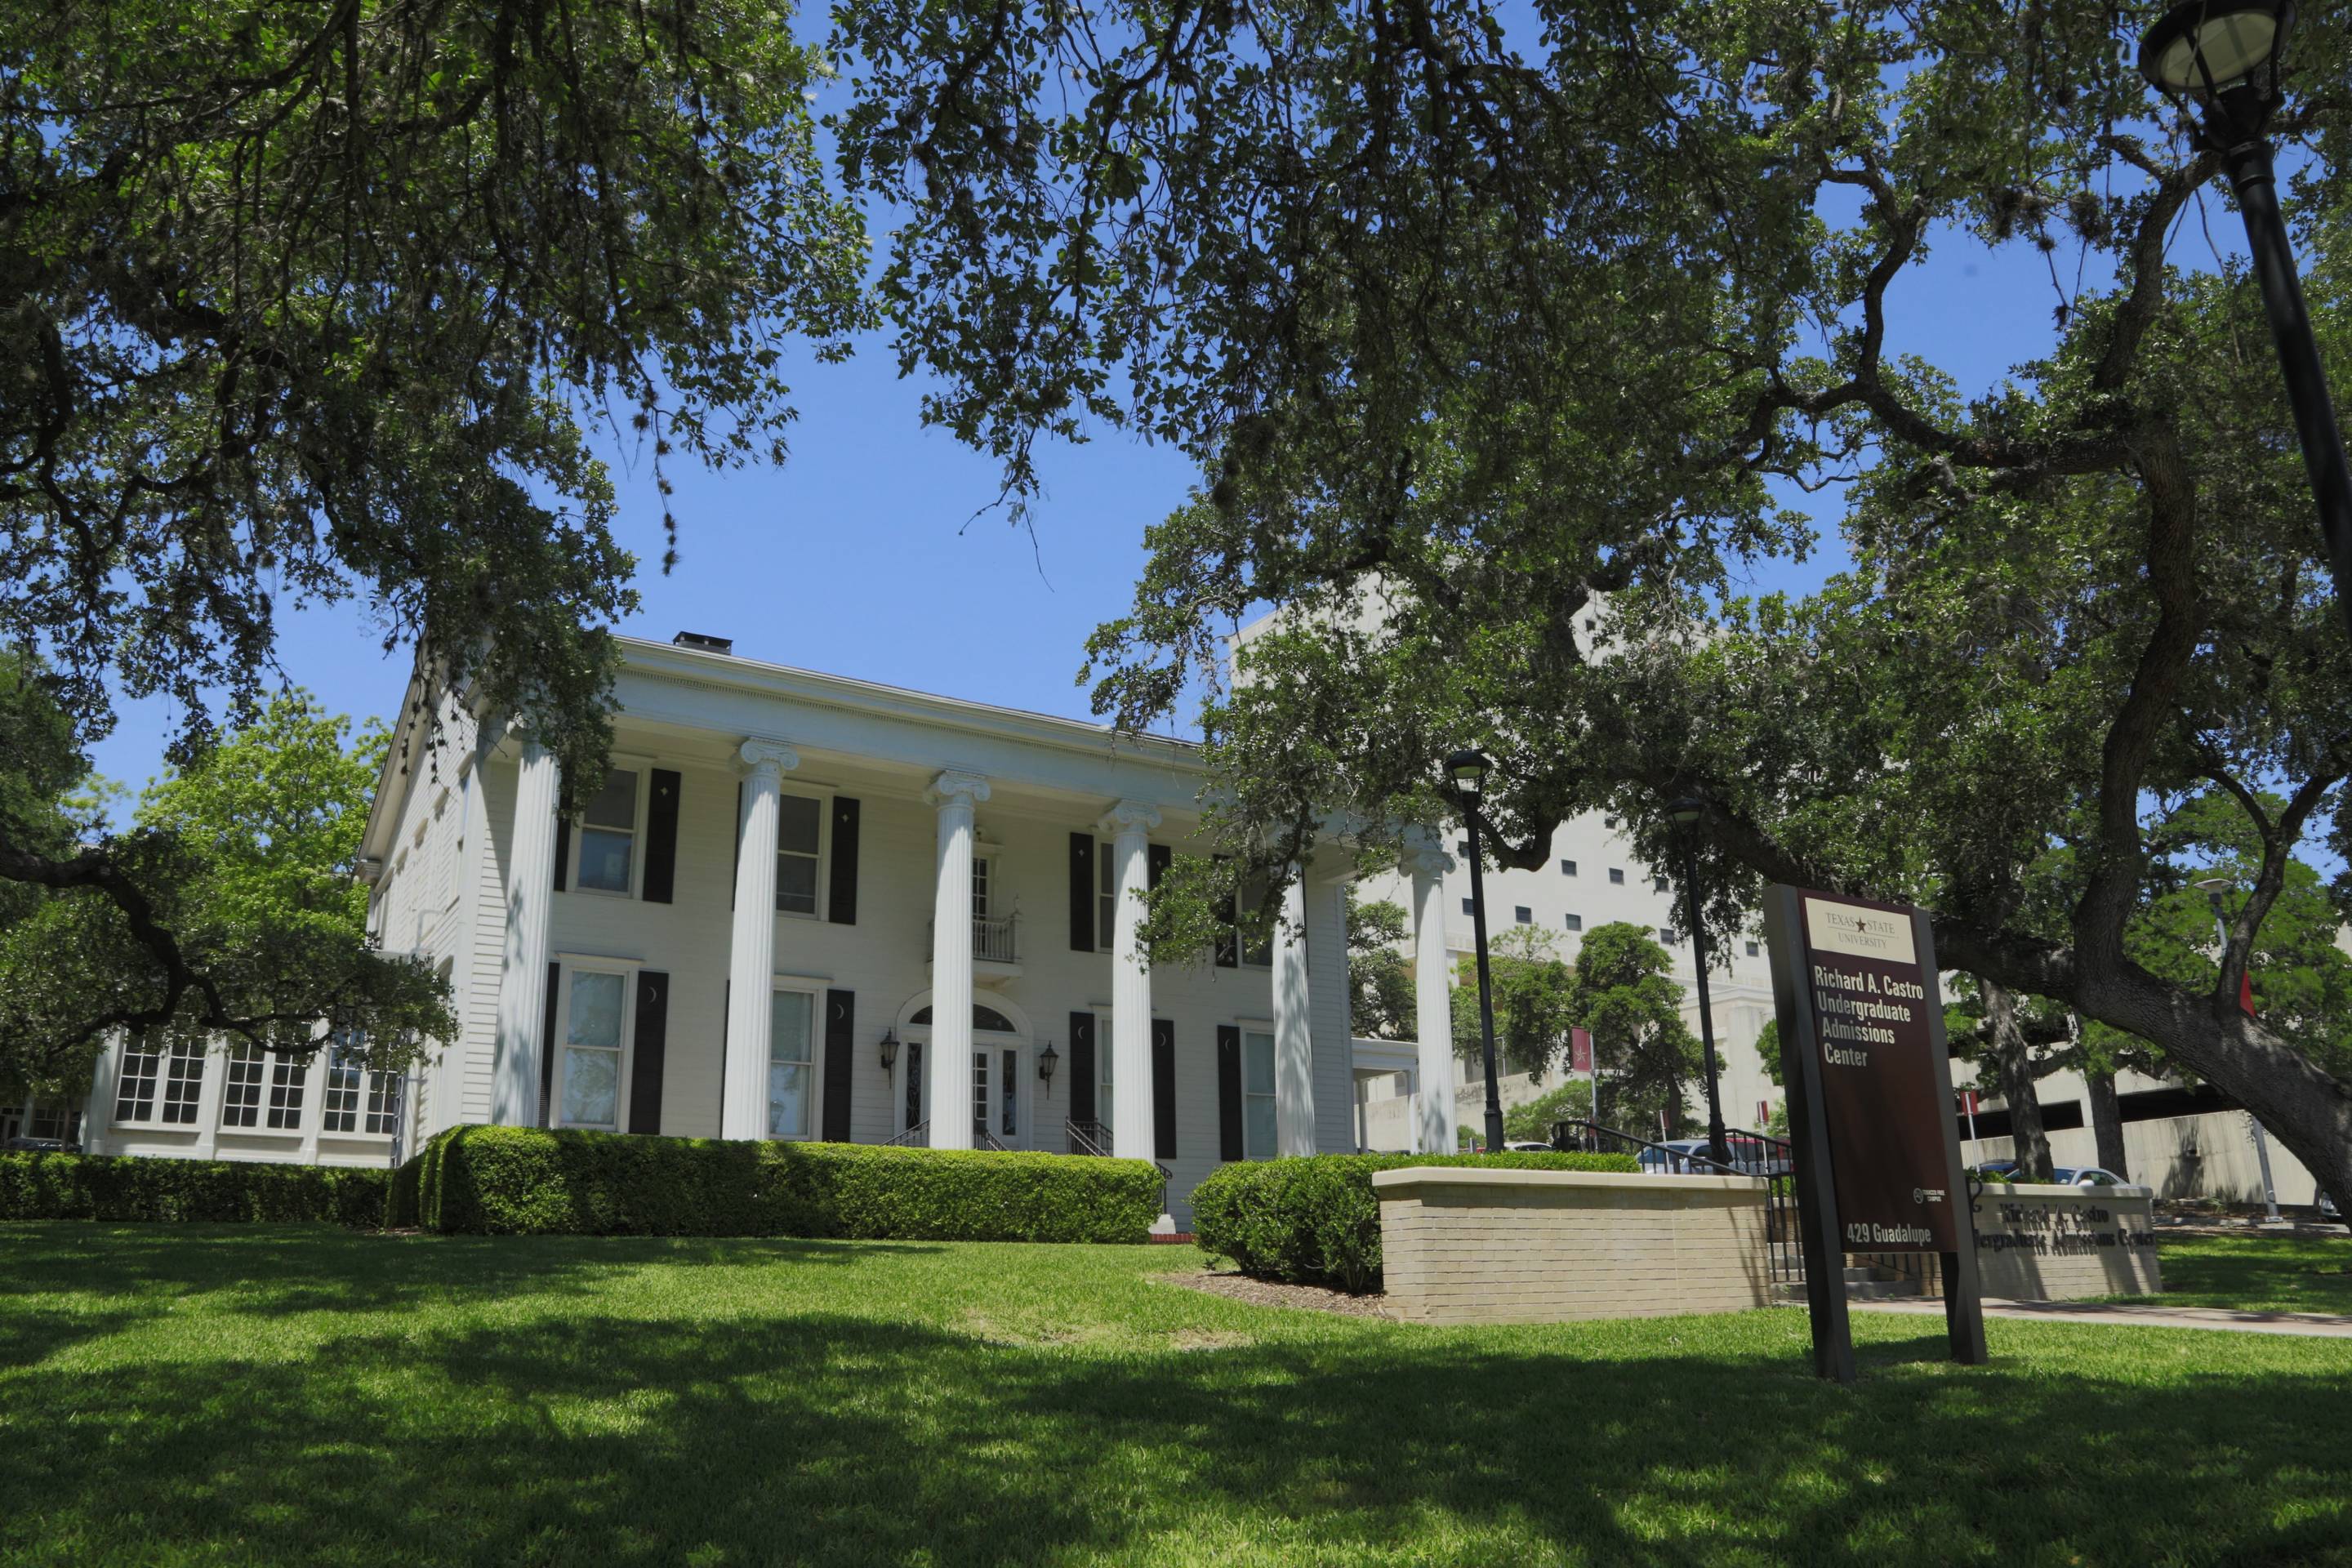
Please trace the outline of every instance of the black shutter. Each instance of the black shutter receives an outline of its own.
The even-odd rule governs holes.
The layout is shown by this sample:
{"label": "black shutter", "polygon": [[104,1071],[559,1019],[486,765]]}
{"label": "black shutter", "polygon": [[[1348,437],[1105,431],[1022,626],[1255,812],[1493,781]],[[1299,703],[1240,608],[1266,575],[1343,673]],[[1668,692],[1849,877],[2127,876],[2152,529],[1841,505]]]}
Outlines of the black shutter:
{"label": "black shutter", "polygon": [[1096,1052],[1096,1017],[1092,1012],[1074,1012],[1069,1015],[1071,1089],[1070,1092],[1071,1120],[1087,1123],[1097,1120],[1097,1094],[1098,1080]]}
{"label": "black shutter", "polygon": [[562,968],[560,962],[551,962],[548,966],[547,992],[544,1003],[537,1124],[541,1129],[549,1128],[552,1077],[556,1059],[555,1040],[558,1020]]}
{"label": "black shutter", "polygon": [[656,769],[650,771],[652,795],[649,805],[644,898],[648,902],[671,903],[673,900],[682,779],[677,772]]}
{"label": "black shutter", "polygon": [[1221,1148],[1220,1158],[1229,1162],[1245,1159],[1241,1032],[1237,1026],[1223,1025],[1217,1026],[1217,1073]]}
{"label": "black shutter", "polygon": [[630,1082],[630,1111],[627,1131],[635,1134],[657,1134],[660,1130],[666,1054],[667,1002],[670,978],[666,972],[640,971],[637,977],[633,1063]]}
{"label": "black shutter", "polygon": [[1096,952],[1095,914],[1097,892],[1094,860],[1095,842],[1090,833],[1071,833],[1069,838],[1070,944],[1073,951],[1089,952]]}
{"label": "black shutter", "polygon": [[903,1047],[907,1066],[904,1131],[912,1131],[921,1121],[920,1110],[923,1077],[923,1044],[918,1041],[908,1041]]}
{"label": "black shutter", "polygon": [[1147,844],[1148,889],[1156,890],[1171,864],[1172,849],[1167,845]]}
{"label": "black shutter", "polygon": [[855,993],[846,989],[827,990],[823,1080],[822,1138],[827,1142],[845,1142],[851,1140],[851,1101],[855,1009]]}
{"label": "black shutter", "polygon": [[834,803],[828,909],[829,922],[856,925],[857,917],[857,900],[860,803],[855,798],[836,797]]}
{"label": "black shutter", "polygon": [[[1236,900],[1234,894],[1228,892],[1217,903],[1213,916],[1223,928],[1216,940],[1213,959],[1216,967],[1238,968],[1239,942],[1236,929]],[[1222,862],[1226,857],[1219,856],[1217,859]]]}
{"label": "black shutter", "polygon": [[1175,1027],[1171,1019],[1153,1019],[1152,1024],[1152,1082],[1155,1158],[1170,1161],[1177,1157]]}
{"label": "black shutter", "polygon": [[735,906],[737,889],[740,885],[740,855],[742,834],[743,803],[743,784],[739,780],[736,786],[735,802],[735,821],[731,831],[730,910]]}
{"label": "black shutter", "polygon": [[559,813],[557,819],[552,889],[559,892],[566,890],[571,830],[570,817]]}

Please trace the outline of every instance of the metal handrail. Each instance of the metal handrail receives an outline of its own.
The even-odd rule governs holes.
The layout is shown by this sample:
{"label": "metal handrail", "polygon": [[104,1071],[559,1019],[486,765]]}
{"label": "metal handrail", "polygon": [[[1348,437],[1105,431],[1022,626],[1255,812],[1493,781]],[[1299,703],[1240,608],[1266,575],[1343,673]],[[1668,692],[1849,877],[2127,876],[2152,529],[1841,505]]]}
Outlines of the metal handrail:
{"label": "metal handrail", "polygon": [[1099,1121],[1072,1119],[1065,1122],[1066,1137],[1073,1154],[1109,1158],[1113,1148],[1110,1130]]}
{"label": "metal handrail", "polygon": [[929,1121],[927,1118],[884,1142],[882,1147],[899,1146],[928,1147]]}
{"label": "metal handrail", "polygon": [[[1018,923],[1021,916],[1016,912],[1001,916],[975,916],[971,919],[972,961],[1008,963],[1019,963]],[[936,931],[936,922],[934,919],[926,922],[926,953],[931,951]]]}
{"label": "metal handrail", "polygon": [[1573,1137],[1569,1129],[1581,1129],[1581,1142],[1595,1152],[1601,1140],[1658,1152],[1676,1173],[1691,1173],[1701,1167],[1724,1174],[1760,1180],[1764,1183],[1768,1268],[1773,1284],[1793,1283],[1803,1276],[1793,1182],[1792,1151],[1788,1142],[1737,1129],[1725,1129],[1726,1140],[1745,1139],[1768,1150],[1759,1170],[1738,1162],[1724,1163],[1581,1119],[1570,1119],[1553,1124],[1553,1146],[1567,1149]]}

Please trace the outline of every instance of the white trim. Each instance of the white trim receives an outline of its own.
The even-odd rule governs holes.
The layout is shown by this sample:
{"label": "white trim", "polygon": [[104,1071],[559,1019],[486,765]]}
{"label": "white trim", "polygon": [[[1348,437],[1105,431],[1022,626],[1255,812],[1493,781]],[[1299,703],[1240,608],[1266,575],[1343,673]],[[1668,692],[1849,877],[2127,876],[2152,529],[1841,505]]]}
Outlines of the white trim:
{"label": "white trim", "polygon": [[646,965],[649,961],[640,957],[606,953],[568,951],[559,951],[552,953],[551,957],[567,964],[576,963],[592,968],[601,965],[637,968]]}
{"label": "white trim", "polygon": [[605,783],[616,773],[628,773],[636,780],[633,803],[634,815],[628,859],[628,886],[624,889],[588,888],[579,873],[586,833],[592,829],[585,817],[586,801],[580,802],[578,818],[569,821],[565,891],[602,898],[628,900],[642,899],[650,804],[652,759],[614,754],[607,767]]}
{"label": "white trim", "polygon": [[762,1073],[761,1138],[777,1142],[822,1141],[823,1127],[823,1089],[826,1050],[824,994],[823,984],[803,983],[797,977],[772,976],[770,1006],[772,1019],[772,998],[779,994],[801,994],[809,997],[809,1092],[803,1103],[808,1130],[800,1133],[777,1134],[771,1129],[766,1094],[767,1072],[778,1060],[773,1054],[776,1037],[772,1025],[769,1040],[769,1056]]}
{"label": "white trim", "polygon": [[[779,787],[776,855],[779,862],[787,851],[782,844],[782,799],[793,796],[814,801],[817,807],[817,851],[813,898],[814,908],[807,911],[774,909],[775,919],[819,922],[828,922],[833,848],[834,804],[838,791],[835,786],[813,784],[800,779],[796,773]],[[778,878],[776,897],[782,897],[782,877]],[[789,851],[798,858],[804,858],[801,851]]]}

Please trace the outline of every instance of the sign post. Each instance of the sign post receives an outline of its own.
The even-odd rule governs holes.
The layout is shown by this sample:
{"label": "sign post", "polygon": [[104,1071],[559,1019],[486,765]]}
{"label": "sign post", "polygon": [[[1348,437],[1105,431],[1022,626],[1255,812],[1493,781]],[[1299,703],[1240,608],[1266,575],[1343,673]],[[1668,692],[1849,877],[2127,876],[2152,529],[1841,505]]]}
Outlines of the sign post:
{"label": "sign post", "polygon": [[1936,1253],[1941,1259],[1951,1359],[1974,1365],[1986,1360],[1969,1189],[1962,1171],[1937,973],[1927,917],[1914,909],[1778,885],[1767,890],[1765,910],[1798,1194],[1816,1373],[1846,1384],[1856,1381],[1843,1274],[1846,1251]]}

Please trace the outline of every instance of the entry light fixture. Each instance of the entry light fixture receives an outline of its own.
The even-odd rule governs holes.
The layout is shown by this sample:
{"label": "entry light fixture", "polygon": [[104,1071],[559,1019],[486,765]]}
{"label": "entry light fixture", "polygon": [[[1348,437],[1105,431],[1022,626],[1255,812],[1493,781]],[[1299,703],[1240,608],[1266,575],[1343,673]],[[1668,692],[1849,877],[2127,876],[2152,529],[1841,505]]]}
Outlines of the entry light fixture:
{"label": "entry light fixture", "polygon": [[1049,1037],[1036,1059],[1038,1077],[1049,1089],[1058,1065],[1059,1054]]}
{"label": "entry light fixture", "polygon": [[879,1043],[881,1067],[886,1073],[893,1072],[900,1046],[893,1026],[887,1029]]}
{"label": "entry light fixture", "polygon": [[1696,826],[1705,815],[1707,803],[1696,797],[1685,796],[1674,801],[1666,808],[1667,817],[1678,826],[1686,828]]}

